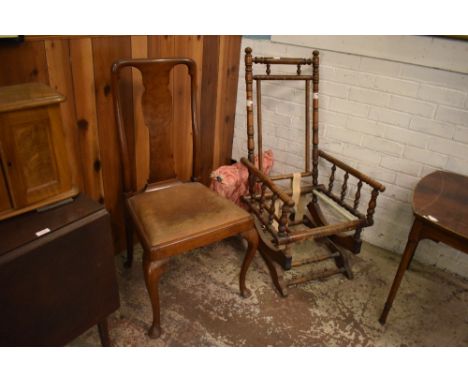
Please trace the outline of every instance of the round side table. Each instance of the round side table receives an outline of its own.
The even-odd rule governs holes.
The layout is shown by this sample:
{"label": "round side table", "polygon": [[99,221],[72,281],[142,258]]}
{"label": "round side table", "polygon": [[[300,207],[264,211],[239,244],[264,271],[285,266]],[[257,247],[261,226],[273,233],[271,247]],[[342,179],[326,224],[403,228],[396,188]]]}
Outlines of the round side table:
{"label": "round side table", "polygon": [[438,242],[442,242],[464,252],[468,253],[468,177],[450,172],[436,171],[421,179],[415,188],[412,205],[415,220],[412,226],[404,252],[382,313],[378,321],[383,325],[385,323],[405,271],[408,269],[420,240],[425,239],[430,239]]}

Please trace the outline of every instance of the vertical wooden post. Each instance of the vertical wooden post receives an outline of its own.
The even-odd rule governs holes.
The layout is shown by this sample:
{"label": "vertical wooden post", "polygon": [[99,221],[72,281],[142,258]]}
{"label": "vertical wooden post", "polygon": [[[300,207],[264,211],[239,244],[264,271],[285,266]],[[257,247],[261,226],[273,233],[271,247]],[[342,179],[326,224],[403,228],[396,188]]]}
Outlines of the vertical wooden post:
{"label": "vertical wooden post", "polygon": [[253,114],[253,97],[252,84],[253,80],[252,67],[252,50],[249,46],[245,50],[245,78],[246,82],[247,122],[248,148],[248,158],[251,163],[255,165],[254,158],[254,144],[255,146],[254,137]]}
{"label": "vertical wooden post", "polygon": [[[313,119],[312,123],[313,133],[313,143],[312,154],[313,168],[312,173],[313,181],[313,185],[315,188],[318,184],[318,145],[319,141],[318,132],[318,112],[319,106],[318,102],[319,82],[319,53],[316,49],[313,53],[313,59],[312,63],[313,67]],[[316,202],[317,198],[314,193],[313,199],[314,203]]]}
{"label": "vertical wooden post", "polygon": [[257,107],[257,127],[258,159],[259,167],[260,171],[263,171],[263,153],[262,130],[262,125],[261,102],[261,80],[256,80],[256,85]]}
{"label": "vertical wooden post", "polygon": [[82,178],[83,168],[79,157],[77,151],[79,139],[78,132],[76,128],[76,114],[73,90],[73,81],[70,60],[70,49],[68,40],[64,39],[53,39],[44,41],[49,79],[49,85],[67,97],[67,102],[60,103],[61,112],[65,137],[68,149],[68,161],[72,170],[73,184],[78,186],[83,191],[83,182]]}
{"label": "vertical wooden post", "polygon": [[[92,37],[92,59],[94,74],[96,109],[98,132],[100,145],[102,176],[105,198],[104,204],[111,215],[112,230],[116,248],[124,248],[125,229],[122,223],[124,219],[124,205],[122,181],[122,164],[120,156],[116,155],[119,151],[119,144],[112,93],[111,78],[111,66],[115,59],[121,57],[131,57],[131,40],[129,36]],[[133,164],[134,152],[134,134],[132,76],[130,70],[121,73],[120,87],[122,103],[122,117],[126,126],[128,149]],[[132,178],[131,183],[135,184]]]}
{"label": "vertical wooden post", "polygon": [[198,171],[204,184],[208,185],[210,181],[210,174],[213,169],[215,135],[217,110],[219,106],[217,93],[219,76],[218,77],[220,53],[220,36],[203,36],[203,50],[202,73],[200,108],[200,125],[201,127],[200,142],[206,142],[200,153],[199,160],[200,169]]}
{"label": "vertical wooden post", "polygon": [[[196,176],[194,169],[193,156],[195,152],[194,149],[192,133],[191,95],[191,78],[187,74],[187,67],[184,65],[178,65],[173,68],[173,87],[172,91],[173,97],[173,141],[177,142],[174,146],[174,158],[175,172],[178,178],[184,181],[187,181]],[[203,55],[203,38],[200,36],[184,36],[174,36],[174,57],[185,57],[193,59],[197,65],[195,72],[196,77],[201,74]],[[197,86],[196,97],[199,100],[201,88]],[[198,116],[199,107],[197,106],[195,111]],[[215,131],[215,141],[218,134]],[[197,78],[197,85],[201,83]]]}
{"label": "vertical wooden post", "polygon": [[218,103],[216,121],[213,170],[222,165],[230,164],[232,156],[232,148],[234,128],[234,124],[236,112],[237,89],[239,78],[239,64],[241,52],[241,36],[220,36],[220,57],[218,77],[218,90],[217,88]]}
{"label": "vertical wooden post", "polygon": [[306,106],[305,115],[305,139],[306,143],[305,148],[305,171],[308,172],[310,171],[310,105],[310,80],[306,80],[305,97],[305,108]]}
{"label": "vertical wooden post", "polygon": [[[253,115],[252,84],[253,80],[252,65],[252,50],[249,46],[245,50],[245,75],[246,85],[247,121],[248,155],[248,160],[255,166],[254,151],[254,144],[255,146],[254,137]],[[255,179],[252,174],[249,174],[249,191],[251,196],[253,197],[255,192]]]}

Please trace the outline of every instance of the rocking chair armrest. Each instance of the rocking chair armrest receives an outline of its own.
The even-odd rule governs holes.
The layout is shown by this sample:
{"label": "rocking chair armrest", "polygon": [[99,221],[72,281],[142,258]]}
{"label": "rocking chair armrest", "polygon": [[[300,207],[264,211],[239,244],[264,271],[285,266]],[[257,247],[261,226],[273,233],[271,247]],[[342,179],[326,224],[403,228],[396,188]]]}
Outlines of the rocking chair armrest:
{"label": "rocking chair armrest", "polygon": [[250,162],[247,158],[243,157],[240,162],[248,168],[249,174],[253,175],[257,179],[258,179],[268,187],[273,193],[277,195],[282,202],[289,207],[294,207],[294,201],[284,192],[280,189],[278,187],[269,177],[262,172]]}
{"label": "rocking chair armrest", "polygon": [[385,192],[385,186],[380,183],[343,162],[336,158],[326,153],[319,149],[318,152],[319,156],[332,163],[341,169],[357,178],[370,186],[375,189],[381,192]]}

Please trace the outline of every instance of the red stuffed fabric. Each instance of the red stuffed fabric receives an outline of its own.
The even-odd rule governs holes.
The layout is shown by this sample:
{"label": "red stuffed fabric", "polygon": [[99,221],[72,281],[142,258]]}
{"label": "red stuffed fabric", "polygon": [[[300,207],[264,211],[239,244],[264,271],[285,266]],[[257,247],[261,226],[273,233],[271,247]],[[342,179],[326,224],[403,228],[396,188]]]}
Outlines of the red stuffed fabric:
{"label": "red stuffed fabric", "polygon": [[[238,205],[242,207],[241,196],[248,194],[248,171],[246,167],[240,163],[235,163],[237,164],[222,166],[211,173],[211,181],[210,188],[218,194],[226,198],[231,200]],[[263,172],[267,175],[269,174],[273,165],[274,159],[272,150],[266,150],[263,155]],[[255,163],[258,168],[258,157],[255,155]]]}

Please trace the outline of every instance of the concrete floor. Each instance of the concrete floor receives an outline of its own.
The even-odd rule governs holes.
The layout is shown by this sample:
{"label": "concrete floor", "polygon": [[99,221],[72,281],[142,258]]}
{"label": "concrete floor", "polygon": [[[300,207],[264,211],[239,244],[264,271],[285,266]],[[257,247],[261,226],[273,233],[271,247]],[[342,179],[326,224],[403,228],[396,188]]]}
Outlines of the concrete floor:
{"label": "concrete floor", "polygon": [[[283,299],[275,291],[265,265],[260,256],[256,256],[247,275],[247,284],[253,294],[244,300],[238,292],[238,276],[244,251],[244,244],[240,238],[232,238],[173,259],[161,281],[162,336],[154,341],[145,335],[151,320],[150,304],[142,277],[141,250],[137,249],[135,262],[131,270],[122,268],[123,254],[116,257],[116,262],[122,307],[109,318],[111,336],[116,346],[468,346],[468,280],[415,262],[405,276],[385,326],[379,324],[378,319],[398,265],[399,257],[379,248],[364,243],[360,256],[349,255],[354,273],[353,281],[338,275],[319,281],[314,281],[289,289],[289,296]],[[71,346],[97,346],[99,341],[96,328],[92,328],[73,342]],[[316,246],[312,242],[311,251]]]}

